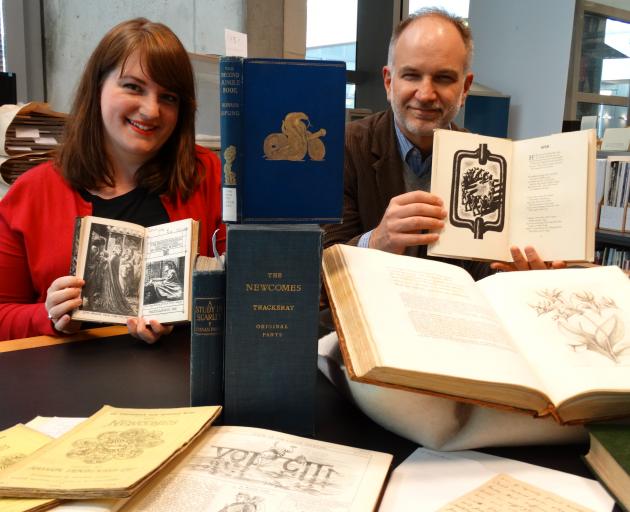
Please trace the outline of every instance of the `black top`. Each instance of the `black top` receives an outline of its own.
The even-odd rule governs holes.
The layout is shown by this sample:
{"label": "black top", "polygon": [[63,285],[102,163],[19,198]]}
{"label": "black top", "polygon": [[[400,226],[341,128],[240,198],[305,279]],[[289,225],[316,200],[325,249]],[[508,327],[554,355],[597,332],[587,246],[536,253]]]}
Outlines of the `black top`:
{"label": "black top", "polygon": [[122,195],[109,199],[104,199],[90,193],[84,189],[79,190],[81,197],[85,200],[92,203],[94,216],[130,222],[146,227],[152,226],[169,222],[168,214],[157,193],[151,192],[146,188],[138,187]]}

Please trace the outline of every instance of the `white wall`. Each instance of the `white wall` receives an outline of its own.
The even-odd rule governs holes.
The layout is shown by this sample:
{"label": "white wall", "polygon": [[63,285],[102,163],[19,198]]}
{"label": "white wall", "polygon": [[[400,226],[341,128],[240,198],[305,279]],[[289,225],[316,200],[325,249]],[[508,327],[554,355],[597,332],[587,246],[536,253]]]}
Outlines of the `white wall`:
{"label": "white wall", "polygon": [[220,54],[224,52],[224,27],[243,32],[245,27],[244,0],[46,0],[43,4],[44,15],[46,68],[48,101],[54,109],[67,112],[70,108],[75,88],[83,66],[96,45],[105,33],[118,22],[131,18],[141,16],[167,25],[175,32],[189,52]]}
{"label": "white wall", "polygon": [[473,67],[476,81],[512,97],[511,102],[508,136],[514,139],[520,139],[545,135],[561,131],[564,112],[574,18],[575,0],[470,0],[469,20],[475,40],[475,56]]}

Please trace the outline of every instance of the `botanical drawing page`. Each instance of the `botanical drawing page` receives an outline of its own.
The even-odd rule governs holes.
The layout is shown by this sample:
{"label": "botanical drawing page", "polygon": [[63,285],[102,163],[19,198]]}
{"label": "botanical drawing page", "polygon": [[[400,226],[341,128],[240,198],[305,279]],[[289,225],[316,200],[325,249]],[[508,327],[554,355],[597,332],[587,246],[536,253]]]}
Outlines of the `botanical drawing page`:
{"label": "botanical drawing page", "polygon": [[464,269],[436,261],[391,254],[375,250],[342,246],[348,268],[371,333],[378,346],[381,365],[415,371],[456,376],[484,381],[513,383],[537,389],[539,384],[511,343],[509,335],[497,320],[483,297],[475,288],[473,279]]}
{"label": "botanical drawing page", "polygon": [[376,503],[391,460],[389,455],[307,439],[266,430],[227,426],[213,428],[200,439],[189,453],[174,466],[160,475],[127,504],[124,509],[138,512],[189,511],[217,512],[231,510],[255,510],[259,512],[334,512],[372,510]]}
{"label": "botanical drawing page", "polygon": [[522,247],[529,245],[534,246],[544,261],[559,259],[570,261],[583,260],[586,246],[586,226],[588,198],[588,169],[589,131],[579,131],[514,142],[513,161],[517,163],[519,172],[512,174],[514,192],[510,212],[510,244]]}
{"label": "botanical drawing page", "polygon": [[543,382],[545,392],[556,404],[576,394],[590,390],[628,389],[630,365],[630,281],[618,267],[596,267],[585,269],[545,270],[496,274],[478,282],[477,286],[489,300],[497,314],[509,328],[515,343]]}
{"label": "botanical drawing page", "polygon": [[491,260],[511,261],[509,249],[509,220],[512,165],[512,141],[479,135],[445,130],[439,130],[436,134],[437,145],[434,145],[431,191],[442,199],[448,215],[438,241],[429,247],[429,254],[459,256]]}

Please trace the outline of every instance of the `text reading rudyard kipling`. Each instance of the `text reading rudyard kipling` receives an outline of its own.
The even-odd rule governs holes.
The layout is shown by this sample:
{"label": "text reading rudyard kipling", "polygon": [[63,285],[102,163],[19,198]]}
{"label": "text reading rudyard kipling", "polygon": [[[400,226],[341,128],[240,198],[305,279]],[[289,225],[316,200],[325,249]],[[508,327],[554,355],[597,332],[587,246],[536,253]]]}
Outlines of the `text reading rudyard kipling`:
{"label": "text reading rudyard kipling", "polygon": [[[246,293],[266,293],[289,294],[299,293],[303,291],[303,284],[295,283],[287,283],[283,282],[284,276],[282,272],[267,272],[265,275],[269,282],[249,283],[244,284]],[[262,338],[282,338],[284,333],[289,330],[289,324],[285,322],[269,321],[264,322],[257,322],[255,328],[260,334]],[[269,303],[263,304],[255,303],[251,305],[253,312],[291,312],[295,310],[295,304]]]}
{"label": "text reading rudyard kipling", "polygon": [[[226,98],[230,98],[230,95],[235,95],[231,99],[237,98],[239,93],[239,88],[241,80],[241,73],[233,66],[225,65],[221,71],[220,77],[221,89],[222,94],[226,96]],[[240,105],[238,101],[222,101],[220,116],[230,116],[235,117],[240,116]]]}

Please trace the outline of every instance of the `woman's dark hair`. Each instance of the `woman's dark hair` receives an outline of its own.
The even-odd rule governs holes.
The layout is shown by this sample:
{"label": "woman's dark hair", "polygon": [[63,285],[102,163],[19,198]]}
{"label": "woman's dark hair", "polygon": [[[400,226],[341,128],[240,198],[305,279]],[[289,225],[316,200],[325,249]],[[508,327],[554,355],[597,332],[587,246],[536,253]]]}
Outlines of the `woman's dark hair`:
{"label": "woman's dark hair", "polygon": [[196,171],[195,142],[195,118],[196,106],[193,71],[187,52],[175,34],[163,24],[151,22],[143,17],[119,23],[105,35],[92,54],[80,80],[65,132],[64,142],[57,156],[57,163],[68,182],[76,188],[96,189],[104,185],[114,187],[114,175],[105,155],[104,130],[100,101],[103,82],[111,72],[118,68],[122,70],[131,54],[138,52],[143,70],[151,79],[167,90],[176,94],[179,99],[178,120],[172,134],[155,156],[141,166],[136,172],[137,184],[155,192],[166,193],[173,201],[180,195],[183,201],[188,198],[199,181]]}

